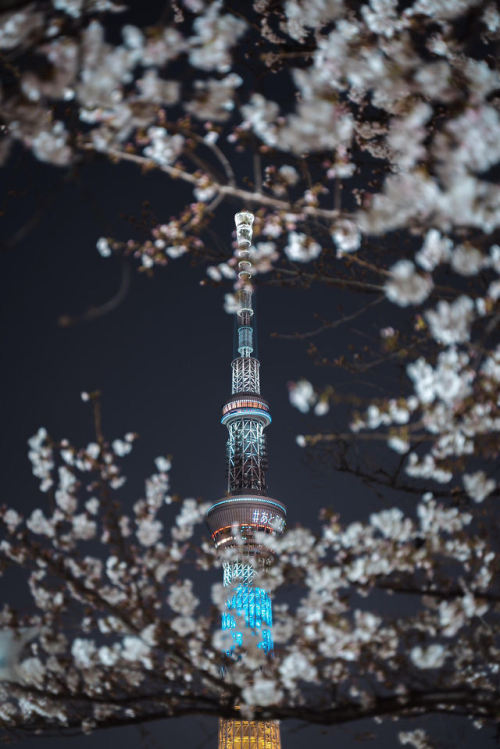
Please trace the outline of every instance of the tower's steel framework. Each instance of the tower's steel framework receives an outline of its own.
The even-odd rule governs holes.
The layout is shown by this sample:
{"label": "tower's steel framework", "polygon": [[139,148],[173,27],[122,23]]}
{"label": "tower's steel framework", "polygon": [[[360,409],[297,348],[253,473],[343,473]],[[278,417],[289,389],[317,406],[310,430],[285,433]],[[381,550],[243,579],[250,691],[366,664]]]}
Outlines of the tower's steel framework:
{"label": "tower's steel framework", "polygon": [[[237,557],[224,562],[224,585],[229,589],[222,621],[222,628],[231,632],[234,648],[248,638],[257,638],[256,645],[268,654],[273,652],[272,627],[272,606],[269,593],[254,584],[256,569],[270,561],[269,550],[260,544],[255,535],[257,531],[272,534],[283,533],[285,525],[286,509],[283,503],[267,495],[266,478],[267,463],[265,429],[271,422],[268,404],[260,394],[259,360],[254,356],[254,314],[252,298],[252,266],[250,256],[254,215],[245,211],[235,215],[238,245],[238,273],[240,282],[237,310],[237,356],[232,362],[232,394],[223,407],[221,421],[228,429],[227,452],[227,467],[228,481],[226,495],[212,505],[207,514],[207,520],[215,546],[219,550],[238,548]],[[219,720],[219,749],[281,749],[279,721]]]}

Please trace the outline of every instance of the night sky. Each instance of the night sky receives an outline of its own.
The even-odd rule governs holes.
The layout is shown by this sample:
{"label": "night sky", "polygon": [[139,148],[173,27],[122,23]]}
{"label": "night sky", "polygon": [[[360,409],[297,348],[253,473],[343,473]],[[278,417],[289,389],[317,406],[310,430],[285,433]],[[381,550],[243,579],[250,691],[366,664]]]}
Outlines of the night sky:
{"label": "night sky", "polygon": [[[140,495],[156,455],[172,454],[172,490],[182,496],[214,501],[225,493],[225,428],[220,425],[220,407],[230,392],[230,364],[232,353],[232,319],[223,310],[223,296],[231,287],[199,286],[206,276],[202,266],[192,268],[186,257],[172,262],[149,279],[130,262],[130,289],[119,306],[104,316],[64,328],[57,323],[62,315],[76,316],[111,299],[120,286],[123,268],[120,258],[101,258],[96,249],[96,238],[105,235],[124,240],[142,236],[129,217],[139,218],[145,200],[160,221],[166,221],[191,199],[190,191],[156,171],[144,175],[134,166],[114,165],[101,158],[77,166],[72,174],[40,163],[18,147],[3,172],[0,302],[2,310],[2,355],[1,444],[3,487],[1,502],[28,512],[45,501],[30,470],[26,441],[42,424],[56,440],[66,436],[75,446],[85,445],[94,438],[90,408],[80,400],[81,391],[101,390],[103,397],[103,428],[109,440],[133,431],[141,435],[124,464],[128,481],[120,495],[127,509]],[[273,422],[267,432],[269,455],[269,494],[287,503],[289,524],[300,523],[315,527],[320,507],[332,507],[347,522],[396,503],[408,510],[413,499],[388,495],[383,500],[352,477],[318,469],[295,443],[297,433],[348,429],[347,411],[341,408],[320,419],[300,414],[288,404],[287,382],[304,376],[319,385],[329,382],[347,393],[351,383],[341,370],[316,368],[306,354],[307,342],[275,338],[270,335],[317,328],[316,312],[330,321],[369,302],[373,298],[324,287],[294,291],[260,283],[258,291],[258,323],[262,394],[270,403]],[[349,749],[373,731],[377,737],[364,745],[374,747],[398,746],[396,731],[426,725],[434,727],[443,746],[494,746],[493,733],[488,729],[479,734],[461,721],[440,717],[378,726],[373,721],[329,729],[283,723],[282,740],[286,749],[311,745]],[[193,717],[148,725],[143,736],[138,728],[110,730],[71,739],[72,749],[100,748],[119,741],[121,749],[140,746],[216,747],[217,720]],[[360,329],[376,338],[379,326],[390,323],[397,309],[384,303],[353,324],[344,325],[316,340],[331,356],[345,353]],[[248,206],[228,203],[219,208],[214,229],[230,257],[234,213]],[[387,387],[404,388],[404,380],[365,381],[363,394],[384,395]],[[68,738],[22,739],[17,746],[68,747]],[[0,595],[14,606],[27,600],[25,590],[3,585]]]}

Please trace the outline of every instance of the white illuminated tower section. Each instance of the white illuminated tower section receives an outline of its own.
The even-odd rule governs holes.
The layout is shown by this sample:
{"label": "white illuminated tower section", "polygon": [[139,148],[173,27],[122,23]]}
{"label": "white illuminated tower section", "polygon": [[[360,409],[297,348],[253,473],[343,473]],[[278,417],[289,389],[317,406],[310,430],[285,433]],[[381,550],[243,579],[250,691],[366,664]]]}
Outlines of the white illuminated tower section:
{"label": "white illuminated tower section", "polygon": [[[256,569],[271,562],[269,549],[258,543],[256,532],[274,534],[284,532],[286,509],[283,503],[267,496],[266,477],[267,463],[265,429],[271,422],[268,404],[260,394],[259,360],[254,356],[255,338],[255,322],[253,304],[251,249],[253,215],[247,211],[236,214],[238,271],[240,286],[237,295],[236,353],[232,363],[232,394],[223,407],[222,422],[228,429],[227,454],[227,493],[208,510],[207,519],[214,543],[218,550],[238,549],[237,555],[223,562],[224,585],[229,589],[221,627],[231,632],[233,645],[228,654],[238,646],[250,642],[268,654],[272,654],[272,606],[269,594],[255,583]],[[219,749],[280,749],[279,721],[252,721],[221,718],[219,724]]]}

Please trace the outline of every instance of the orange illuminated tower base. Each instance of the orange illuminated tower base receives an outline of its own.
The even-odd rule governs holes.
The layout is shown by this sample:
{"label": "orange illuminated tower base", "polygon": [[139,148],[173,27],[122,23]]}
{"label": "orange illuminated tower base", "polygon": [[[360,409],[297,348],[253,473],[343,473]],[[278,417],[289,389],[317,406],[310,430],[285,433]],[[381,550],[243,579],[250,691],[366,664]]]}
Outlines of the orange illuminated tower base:
{"label": "orange illuminated tower base", "polygon": [[281,749],[280,732],[279,721],[254,721],[227,719],[219,718],[219,736],[218,749]]}

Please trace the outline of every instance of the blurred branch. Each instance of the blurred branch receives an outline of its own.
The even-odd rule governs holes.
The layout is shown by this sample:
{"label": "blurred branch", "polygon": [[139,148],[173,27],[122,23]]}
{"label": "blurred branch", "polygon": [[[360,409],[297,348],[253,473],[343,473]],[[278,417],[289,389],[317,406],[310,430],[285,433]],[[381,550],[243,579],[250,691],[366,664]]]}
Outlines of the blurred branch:
{"label": "blurred branch", "polygon": [[[236,198],[244,204],[258,204],[276,209],[308,216],[319,217],[330,220],[337,220],[341,214],[337,211],[324,209],[311,206],[305,206],[295,209],[292,203],[269,196],[257,191],[250,191],[228,184],[222,184],[215,182],[211,185],[218,193],[224,197]],[[110,148],[103,154],[96,151],[92,144],[86,144],[83,149],[109,156],[112,160],[121,161],[127,161],[137,164],[146,169],[157,169],[164,172],[174,179],[179,179],[196,187],[199,180],[195,175],[180,168],[167,165],[160,165],[146,157],[116,149]]]}
{"label": "blurred branch", "polygon": [[121,279],[118,291],[105,303],[97,307],[93,306],[89,307],[85,312],[80,315],[71,316],[66,314],[59,317],[58,321],[58,325],[62,327],[70,327],[85,322],[91,322],[101,317],[118,308],[127,295],[130,287],[131,275],[130,264],[126,259],[122,259],[121,268]]}
{"label": "blurred branch", "polygon": [[345,323],[357,318],[370,308],[380,303],[385,300],[385,296],[380,296],[360,309],[351,314],[334,321],[326,322],[317,329],[303,333],[272,333],[270,337],[284,339],[307,339],[315,336],[327,330],[335,329]]}

